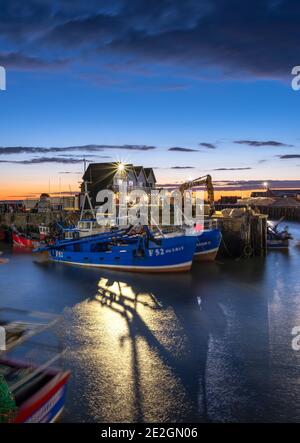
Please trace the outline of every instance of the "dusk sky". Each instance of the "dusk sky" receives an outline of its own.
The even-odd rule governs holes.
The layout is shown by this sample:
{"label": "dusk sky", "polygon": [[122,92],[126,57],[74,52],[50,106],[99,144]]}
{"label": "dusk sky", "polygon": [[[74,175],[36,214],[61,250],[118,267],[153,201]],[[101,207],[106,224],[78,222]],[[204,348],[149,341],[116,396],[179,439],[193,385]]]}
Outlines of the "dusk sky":
{"label": "dusk sky", "polygon": [[300,132],[300,91],[294,91],[291,86],[293,66],[300,65],[300,2],[296,0],[256,0],[250,1],[228,0],[91,0],[84,2],[80,0],[0,0],[0,65],[6,69],[6,91],[0,91],[0,198],[15,198],[45,191],[52,190],[77,190],[83,167],[82,158],[92,161],[123,161],[154,168],[159,183],[176,183],[211,172],[214,181],[235,182],[248,181],[250,186],[257,189],[264,180],[291,180],[291,185],[300,187]]}

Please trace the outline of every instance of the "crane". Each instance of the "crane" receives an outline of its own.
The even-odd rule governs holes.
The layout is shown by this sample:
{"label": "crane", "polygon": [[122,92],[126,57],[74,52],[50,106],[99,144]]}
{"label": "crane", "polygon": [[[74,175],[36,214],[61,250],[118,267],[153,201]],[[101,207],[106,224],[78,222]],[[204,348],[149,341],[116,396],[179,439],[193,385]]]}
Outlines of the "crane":
{"label": "crane", "polygon": [[185,182],[179,187],[179,191],[183,194],[185,190],[187,190],[200,185],[205,184],[208,196],[208,200],[210,207],[210,211],[211,215],[215,212],[214,203],[214,190],[211,175],[207,175],[205,176],[199,177],[195,179]]}

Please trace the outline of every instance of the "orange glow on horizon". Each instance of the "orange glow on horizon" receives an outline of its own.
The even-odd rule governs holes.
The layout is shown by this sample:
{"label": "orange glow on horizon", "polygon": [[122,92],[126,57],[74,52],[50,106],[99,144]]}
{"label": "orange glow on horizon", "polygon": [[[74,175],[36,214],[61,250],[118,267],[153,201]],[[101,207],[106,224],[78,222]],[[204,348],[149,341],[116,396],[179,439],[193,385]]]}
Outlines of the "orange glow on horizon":
{"label": "orange glow on horizon", "polygon": [[[49,187],[44,183],[37,186],[18,184],[12,188],[8,183],[5,187],[1,186],[0,195],[0,200],[19,200],[34,199],[39,198],[40,194],[44,193],[48,193],[53,196],[66,195],[70,194],[70,189],[65,186],[60,189],[56,186],[50,187],[50,193],[49,191]],[[251,193],[256,190],[263,191],[263,189],[241,190],[234,190],[230,189],[226,190],[221,190],[215,189],[215,201],[219,200],[223,196],[239,196],[243,198],[249,197]],[[78,192],[80,191],[78,183],[71,183],[71,189],[72,193]],[[38,191],[34,191],[34,189],[38,189]]]}

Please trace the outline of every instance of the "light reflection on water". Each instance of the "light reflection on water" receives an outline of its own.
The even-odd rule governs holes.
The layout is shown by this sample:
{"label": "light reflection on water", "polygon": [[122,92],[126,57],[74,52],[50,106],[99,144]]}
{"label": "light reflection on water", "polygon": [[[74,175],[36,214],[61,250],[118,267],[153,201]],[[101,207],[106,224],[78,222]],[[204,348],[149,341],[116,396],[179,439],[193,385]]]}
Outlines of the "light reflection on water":
{"label": "light reflection on water", "polygon": [[0,266],[0,297],[2,305],[64,313],[64,323],[59,333],[68,348],[65,364],[73,370],[64,421],[300,421],[300,383],[299,362],[300,354],[291,349],[291,329],[300,323],[300,249],[296,246],[300,238],[300,226],[291,223],[295,239],[289,252],[275,251],[269,254],[267,259],[228,261],[206,264],[196,264],[190,274],[161,275],[147,275],[78,268],[56,264],[33,262],[32,256],[9,251],[4,255],[11,259],[8,264]]}

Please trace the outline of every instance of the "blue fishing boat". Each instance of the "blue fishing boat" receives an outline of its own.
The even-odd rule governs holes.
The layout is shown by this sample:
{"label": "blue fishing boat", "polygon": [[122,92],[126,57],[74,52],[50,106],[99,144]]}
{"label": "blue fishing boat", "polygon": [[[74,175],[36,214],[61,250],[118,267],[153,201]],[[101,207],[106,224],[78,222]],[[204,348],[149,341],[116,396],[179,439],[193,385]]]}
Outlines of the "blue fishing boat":
{"label": "blue fishing boat", "polygon": [[143,227],[143,231],[138,234],[132,234],[132,231],[128,229],[123,229],[72,240],[66,240],[58,241],[54,244],[38,248],[35,252],[39,252],[48,251],[50,259],[55,262],[85,266],[89,266],[137,272],[157,272],[188,271],[192,264],[193,256],[195,251],[197,239],[197,235],[166,235],[156,236],[150,231],[148,227]]}
{"label": "blue fishing boat", "polygon": [[196,248],[194,255],[194,259],[197,261],[212,261],[216,258],[220,245],[222,237],[221,231],[216,228],[212,229],[206,229],[197,237],[197,241]]}

